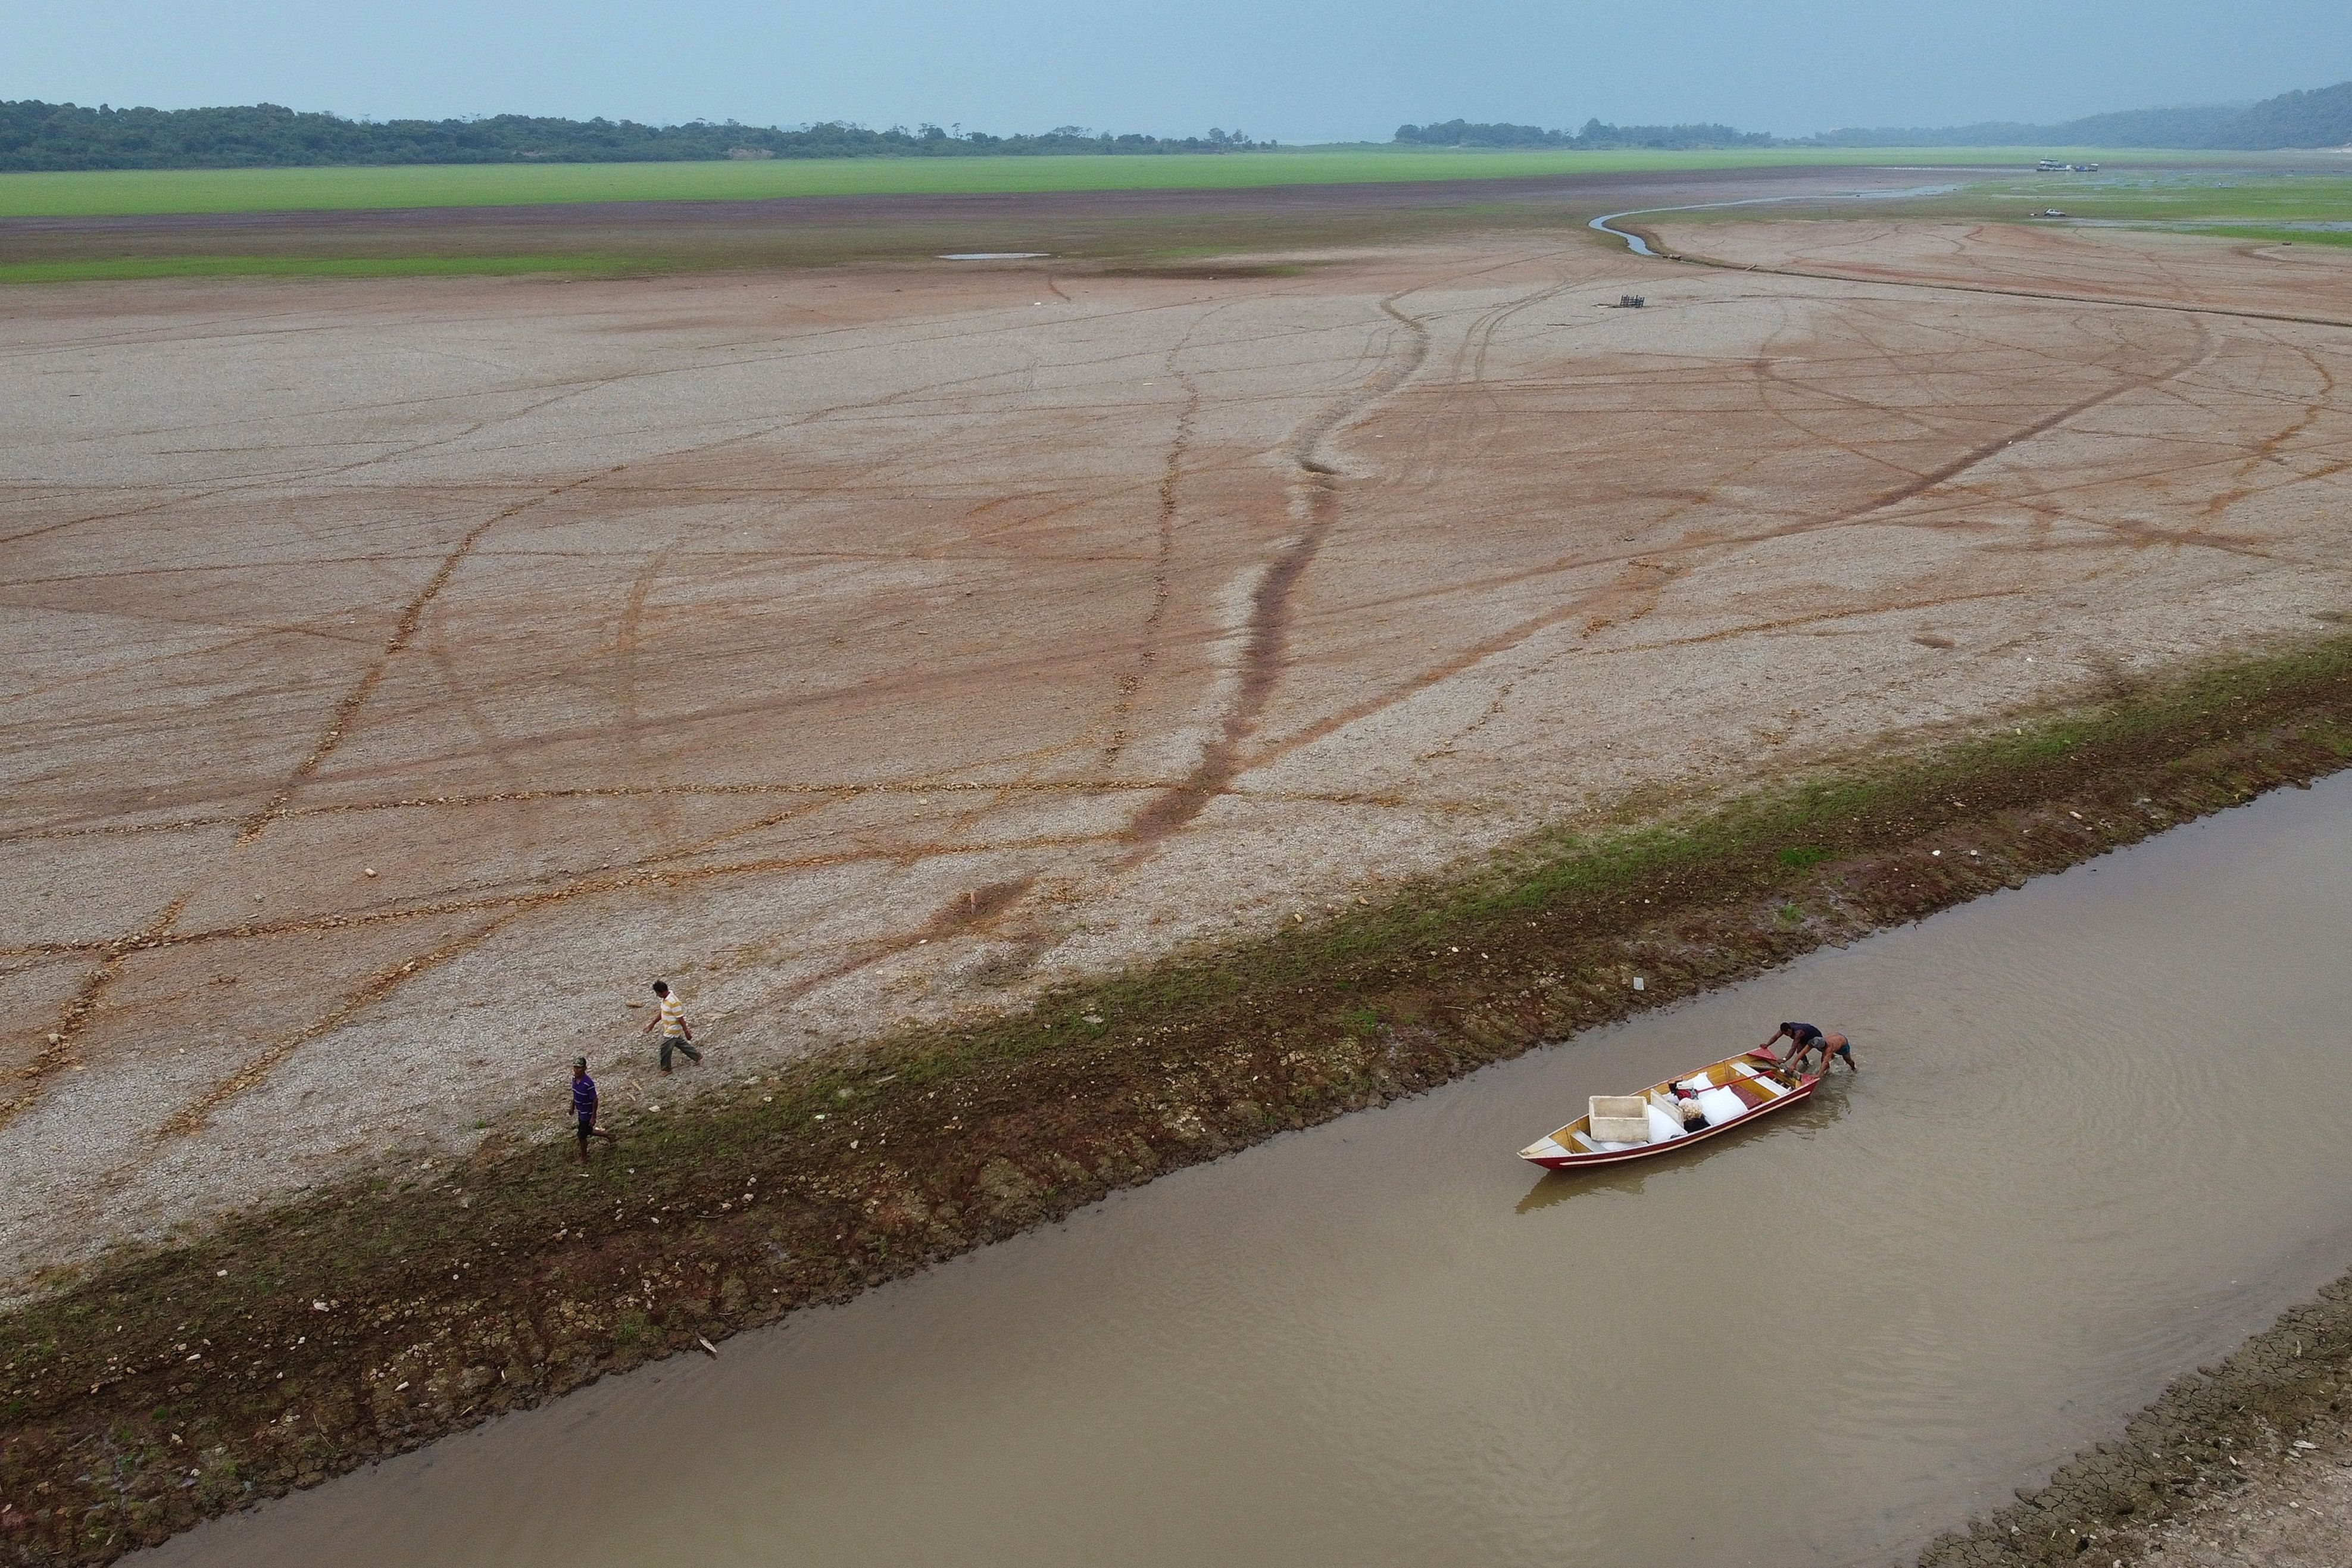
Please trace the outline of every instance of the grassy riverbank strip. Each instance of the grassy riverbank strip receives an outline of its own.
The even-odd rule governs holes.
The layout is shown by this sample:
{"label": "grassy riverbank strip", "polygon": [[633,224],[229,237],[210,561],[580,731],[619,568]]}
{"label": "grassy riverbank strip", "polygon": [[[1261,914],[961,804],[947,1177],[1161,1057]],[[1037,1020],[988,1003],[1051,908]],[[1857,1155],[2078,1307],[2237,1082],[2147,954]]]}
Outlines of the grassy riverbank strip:
{"label": "grassy riverbank strip", "polygon": [[17,1563],[97,1563],[192,1524],[671,1352],[721,1350],[728,1334],[916,1270],[1171,1170],[1440,1083],[1529,1047],[2079,861],[2284,784],[2304,783],[2352,763],[2352,637],[2339,632],[2264,655],[2113,687],[2088,705],[1982,724],[1969,733],[1708,804],[1629,803],[1619,815],[1538,834],[1454,879],[1418,883],[1227,952],[1183,956],[1045,998],[1028,1013],[979,1026],[915,1030],[616,1123],[623,1142],[582,1174],[566,1138],[351,1178],[275,1210],[234,1216],[182,1245],[122,1251],[0,1318],[0,1559]]}

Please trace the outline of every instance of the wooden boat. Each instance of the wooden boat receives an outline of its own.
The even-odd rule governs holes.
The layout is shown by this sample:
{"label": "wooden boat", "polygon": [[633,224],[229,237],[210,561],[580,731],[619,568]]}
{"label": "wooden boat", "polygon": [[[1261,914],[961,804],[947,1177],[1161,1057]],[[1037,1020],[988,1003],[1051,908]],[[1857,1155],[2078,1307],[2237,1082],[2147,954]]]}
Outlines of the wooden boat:
{"label": "wooden boat", "polygon": [[[1657,1106],[1659,1114],[1642,1114],[1649,1136],[1640,1142],[1595,1138],[1591,1112],[1519,1151],[1520,1157],[1549,1170],[1570,1170],[1616,1163],[1683,1150],[1700,1141],[1752,1122],[1810,1098],[1820,1078],[1790,1069],[1769,1053],[1752,1050],[1654,1086],[1633,1097],[1595,1097],[1596,1109],[1622,1113],[1633,1107]],[[1675,1089],[1679,1085],[1692,1090],[1706,1121],[1683,1129]],[[1604,1130],[1631,1131],[1631,1117],[1614,1120],[1604,1114]]]}

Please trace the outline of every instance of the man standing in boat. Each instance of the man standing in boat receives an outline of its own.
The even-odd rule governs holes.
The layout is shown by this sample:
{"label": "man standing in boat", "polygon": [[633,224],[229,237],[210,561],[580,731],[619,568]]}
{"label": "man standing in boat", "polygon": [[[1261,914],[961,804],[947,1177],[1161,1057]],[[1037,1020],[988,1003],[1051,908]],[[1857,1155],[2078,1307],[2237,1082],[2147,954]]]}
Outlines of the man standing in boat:
{"label": "man standing in boat", "polygon": [[1780,1058],[1785,1065],[1801,1072],[1808,1054],[1816,1051],[1821,1053],[1821,1071],[1825,1074],[1833,1058],[1843,1058],[1850,1071],[1859,1071],[1847,1038],[1841,1034],[1825,1034],[1812,1025],[1798,1022],[1782,1022],[1775,1035],[1757,1048],[1761,1052],[1771,1053],[1773,1047],[1785,1037],[1792,1044],[1790,1055]]}

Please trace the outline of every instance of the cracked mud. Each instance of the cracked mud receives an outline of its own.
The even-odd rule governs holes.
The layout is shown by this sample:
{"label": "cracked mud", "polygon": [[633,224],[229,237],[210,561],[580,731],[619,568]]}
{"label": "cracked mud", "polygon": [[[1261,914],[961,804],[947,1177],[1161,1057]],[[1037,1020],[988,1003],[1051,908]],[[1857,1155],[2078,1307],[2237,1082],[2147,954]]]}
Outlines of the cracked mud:
{"label": "cracked mud", "polygon": [[[1644,791],[1703,795],[1872,741],[2128,683],[2142,668],[2306,630],[2352,606],[2346,527],[2352,265],[2300,250],[2279,265],[2221,240],[1920,226],[1760,223],[1669,230],[1678,247],[1807,276],[1639,263],[1587,240],[1517,235],[1320,254],[1297,276],[1118,277],[1067,270],[889,267],[635,282],[131,286],[20,291],[0,396],[13,439],[0,490],[9,596],[0,960],[19,1000],[0,1046],[0,1285],[14,1290],[121,1240],[157,1237],[385,1158],[467,1148],[544,1122],[562,1062],[586,1053],[621,1109],[659,1094],[629,1003],[656,973],[679,984],[723,1073],[761,1070],[904,1024],[967,1020],[1153,954],[1223,943]],[[1633,281],[1648,310],[1602,310]]]}

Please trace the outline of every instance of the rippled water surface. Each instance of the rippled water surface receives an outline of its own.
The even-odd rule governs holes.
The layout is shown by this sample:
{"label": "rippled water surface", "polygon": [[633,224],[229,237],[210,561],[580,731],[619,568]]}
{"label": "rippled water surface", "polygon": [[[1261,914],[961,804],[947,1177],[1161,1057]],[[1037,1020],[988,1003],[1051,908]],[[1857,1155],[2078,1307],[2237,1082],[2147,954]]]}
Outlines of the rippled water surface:
{"label": "rippled water surface", "polygon": [[[1119,1197],[1059,1226],[724,1346],[721,1359],[668,1363],[183,1538],[142,1562],[215,1564],[755,1565],[927,1561],[951,1564],[1696,1564],[1881,1562],[2031,1478],[2351,1261],[2352,778],[2281,795],[2074,871],[1496,1068],[1428,1097],[1302,1133]],[[1753,1042],[1790,1016],[1850,1033],[1865,1070],[1763,1128],[1611,1177],[1542,1178],[1511,1152],[1580,1110],[1585,1096],[1650,1082]]]}

